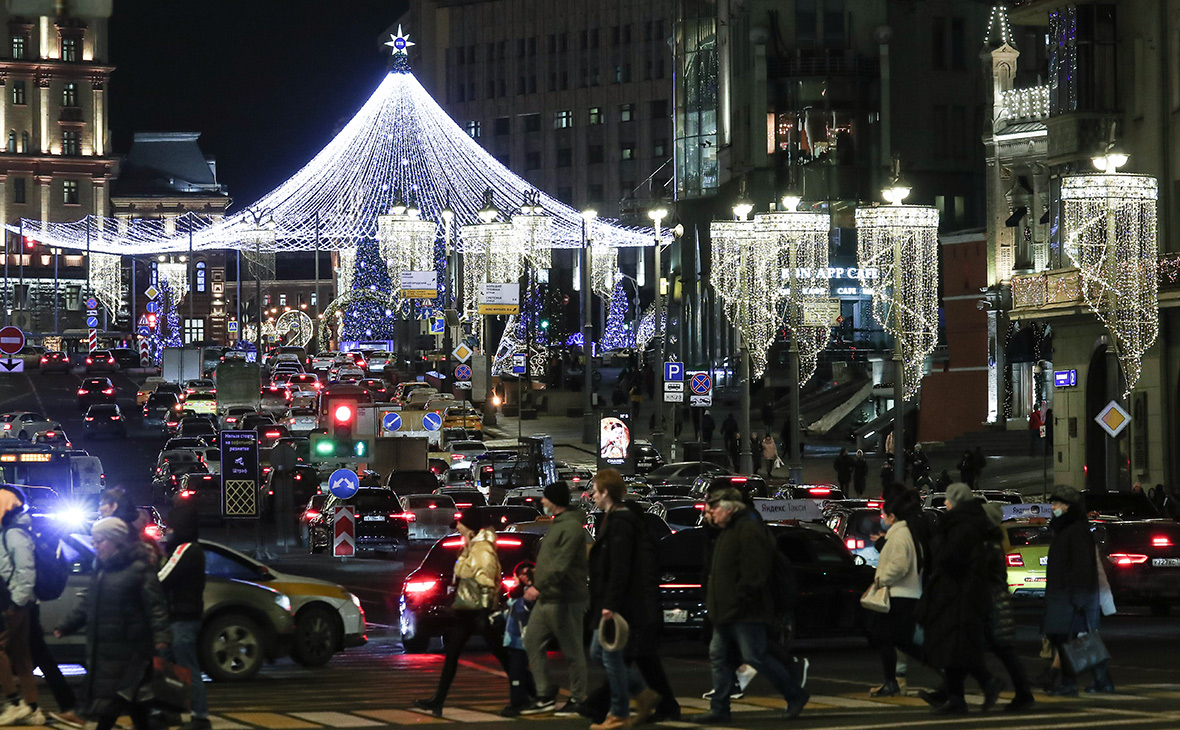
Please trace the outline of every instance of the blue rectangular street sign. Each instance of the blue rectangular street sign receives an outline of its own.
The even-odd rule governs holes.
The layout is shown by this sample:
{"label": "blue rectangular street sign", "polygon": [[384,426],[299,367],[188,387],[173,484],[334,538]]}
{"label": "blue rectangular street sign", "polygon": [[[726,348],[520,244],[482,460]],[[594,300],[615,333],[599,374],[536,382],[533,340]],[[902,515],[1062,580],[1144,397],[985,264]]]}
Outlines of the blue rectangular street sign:
{"label": "blue rectangular street sign", "polygon": [[445,334],[445,319],[441,317],[435,317],[430,320],[429,330],[430,334]]}
{"label": "blue rectangular street sign", "polygon": [[684,381],[684,367],[683,363],[677,362],[664,362],[664,381]]}

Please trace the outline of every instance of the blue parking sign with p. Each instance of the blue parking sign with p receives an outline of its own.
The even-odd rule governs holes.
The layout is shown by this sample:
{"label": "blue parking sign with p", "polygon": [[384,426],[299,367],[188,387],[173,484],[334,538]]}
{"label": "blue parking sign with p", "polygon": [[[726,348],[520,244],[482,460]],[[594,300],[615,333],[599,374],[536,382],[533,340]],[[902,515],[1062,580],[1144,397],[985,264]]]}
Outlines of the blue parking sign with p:
{"label": "blue parking sign with p", "polygon": [[664,362],[664,381],[684,381],[684,365],[680,362]]}

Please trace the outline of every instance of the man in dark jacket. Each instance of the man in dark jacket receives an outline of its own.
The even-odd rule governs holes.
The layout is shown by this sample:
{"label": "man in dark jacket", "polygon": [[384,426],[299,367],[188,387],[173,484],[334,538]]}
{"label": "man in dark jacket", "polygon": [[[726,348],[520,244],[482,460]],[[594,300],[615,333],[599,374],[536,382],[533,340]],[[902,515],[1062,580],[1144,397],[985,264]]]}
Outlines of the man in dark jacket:
{"label": "man in dark jacket", "polygon": [[[635,565],[645,563],[641,551],[648,550],[641,519],[624,505],[625,484],[618,470],[604,468],[593,479],[592,494],[595,506],[604,512],[589,558],[591,616],[594,622],[615,622],[617,633],[620,622],[616,621],[616,614],[622,618],[631,641],[644,634],[654,621],[648,596],[651,586],[644,571],[634,569]],[[611,709],[604,722],[591,725],[591,730],[614,730],[644,722],[657,706],[661,697],[648,687],[635,667],[626,667],[627,645],[608,649],[603,646],[597,630],[592,635],[590,654],[592,659],[604,667],[611,690]],[[637,708],[634,722],[629,721],[631,696],[636,696]]]}
{"label": "man in dark jacket", "polygon": [[734,489],[726,488],[709,493],[706,504],[707,518],[721,530],[713,546],[706,592],[706,606],[713,631],[709,652],[712,669],[713,691],[709,712],[687,719],[698,724],[722,723],[730,720],[730,699],[736,667],[730,657],[735,648],[743,661],[769,680],[787,702],[786,717],[791,720],[801,713],[809,697],[778,659],[767,654],[769,628],[776,621],[767,587],[773,571],[775,547],[763,523],[743,502],[741,493]]}
{"label": "man in dark jacket", "polygon": [[36,575],[33,540],[30,532],[32,521],[26,510],[24,493],[16,487],[4,484],[0,489],[0,576],[4,583],[8,599],[3,606],[0,634],[0,683],[7,698],[0,716],[0,725],[30,724],[45,724],[44,714],[37,706],[38,692],[30,654],[29,630],[30,613],[35,603],[34,587]]}
{"label": "man in dark jacket", "polygon": [[[1062,653],[1062,646],[1078,633],[1097,630],[1100,612],[1098,571],[1102,569],[1098,564],[1096,547],[1089,525],[1082,495],[1073,487],[1061,486],[1054,489],[1050,498],[1054,516],[1049,526],[1054,535],[1050,545],[1046,573],[1045,616],[1042,629],[1061,657],[1061,684],[1048,692],[1053,695],[1077,696],[1076,679]],[[1114,692],[1114,686],[1108,672],[1108,662],[1093,669],[1093,682],[1088,692]]]}
{"label": "man in dark jacket", "polygon": [[198,519],[195,508],[185,505],[173,508],[168,517],[169,528],[167,538],[168,558],[158,572],[158,578],[168,599],[172,634],[171,661],[192,671],[192,718],[180,730],[210,730],[207,692],[202,681],[197,652],[197,640],[203,614],[203,594],[205,583],[205,554],[199,542]]}
{"label": "man in dark jacket", "polygon": [[537,690],[537,700],[523,708],[521,714],[528,715],[551,711],[555,708],[556,688],[548,670],[547,647],[554,639],[569,663],[570,683],[570,699],[558,712],[559,717],[576,715],[587,696],[587,664],[582,641],[584,620],[589,601],[587,554],[588,538],[584,526],[585,514],[579,509],[571,506],[570,488],[566,482],[558,481],[545,487],[542,503],[545,513],[554,516],[550,528],[541,544],[532,585],[525,591],[524,600],[535,601],[523,642]]}
{"label": "man in dark jacket", "polygon": [[[849,486],[851,484],[854,466],[854,459],[848,452],[847,448],[841,448],[840,452],[833,463],[833,467],[836,473],[839,486],[846,496],[850,494]],[[863,479],[860,484],[861,488],[861,493],[863,493]]]}

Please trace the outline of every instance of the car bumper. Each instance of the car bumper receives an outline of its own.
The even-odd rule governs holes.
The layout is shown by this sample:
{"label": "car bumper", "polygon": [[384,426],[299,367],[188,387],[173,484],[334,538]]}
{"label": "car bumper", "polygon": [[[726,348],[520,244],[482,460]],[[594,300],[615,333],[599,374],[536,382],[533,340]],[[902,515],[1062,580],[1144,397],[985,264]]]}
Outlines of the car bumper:
{"label": "car bumper", "polygon": [[360,634],[347,634],[344,636],[342,641],[344,648],[353,648],[363,646],[367,643],[367,636],[362,633]]}

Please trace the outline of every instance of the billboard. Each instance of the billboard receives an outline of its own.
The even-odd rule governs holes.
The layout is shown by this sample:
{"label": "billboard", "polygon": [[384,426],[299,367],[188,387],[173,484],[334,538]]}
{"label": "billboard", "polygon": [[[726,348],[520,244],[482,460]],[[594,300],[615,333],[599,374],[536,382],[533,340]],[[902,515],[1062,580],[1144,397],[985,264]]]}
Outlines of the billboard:
{"label": "billboard", "polygon": [[633,474],[633,440],[629,411],[606,411],[600,419],[597,468],[614,468],[625,474]]}

